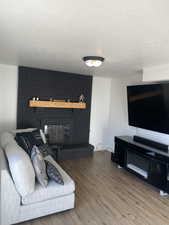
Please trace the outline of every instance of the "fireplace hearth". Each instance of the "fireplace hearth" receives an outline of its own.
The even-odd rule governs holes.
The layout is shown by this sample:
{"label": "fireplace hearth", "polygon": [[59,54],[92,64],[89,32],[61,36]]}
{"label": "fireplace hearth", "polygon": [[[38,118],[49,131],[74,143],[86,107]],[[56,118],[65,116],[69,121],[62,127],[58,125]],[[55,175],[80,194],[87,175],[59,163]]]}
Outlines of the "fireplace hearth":
{"label": "fireplace hearth", "polygon": [[56,157],[56,160],[74,159],[82,157],[88,157],[93,155],[93,151],[94,147],[91,145],[87,143],[81,143],[73,142],[73,133],[74,131],[73,120],[72,118],[62,117],[47,119],[41,119],[41,128],[44,129],[44,132],[47,138],[48,142],[54,153]]}

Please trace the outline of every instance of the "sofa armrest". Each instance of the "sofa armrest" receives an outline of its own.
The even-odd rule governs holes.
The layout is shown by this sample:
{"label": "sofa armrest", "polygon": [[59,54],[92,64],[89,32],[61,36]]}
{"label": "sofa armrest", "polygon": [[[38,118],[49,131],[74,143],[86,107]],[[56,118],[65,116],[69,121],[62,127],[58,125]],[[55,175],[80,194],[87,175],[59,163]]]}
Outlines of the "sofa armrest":
{"label": "sofa armrest", "polygon": [[0,206],[0,211],[1,225],[8,225],[17,222],[19,215],[21,200],[20,196],[16,190],[15,186],[12,179],[9,171],[8,166],[6,159],[6,158],[2,149],[0,149],[0,192],[1,190],[0,201],[1,205]]}

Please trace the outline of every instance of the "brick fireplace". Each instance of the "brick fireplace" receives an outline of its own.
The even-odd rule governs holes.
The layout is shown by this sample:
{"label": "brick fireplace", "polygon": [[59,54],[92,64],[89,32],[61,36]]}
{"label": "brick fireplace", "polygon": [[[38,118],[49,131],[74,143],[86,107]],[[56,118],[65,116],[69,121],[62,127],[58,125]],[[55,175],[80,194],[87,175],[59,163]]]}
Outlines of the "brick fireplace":
{"label": "brick fireplace", "polygon": [[[63,146],[62,151],[62,155],[57,156],[60,159],[68,159],[91,156],[93,152],[93,147],[89,143],[90,118],[91,102],[92,80],[92,76],[82,75],[52,71],[23,67],[19,67],[18,96],[17,126],[17,128],[22,128],[35,127],[43,129],[46,133],[51,144],[59,144]],[[40,100],[49,101],[50,98],[54,99],[73,102],[78,102],[79,97],[82,93],[85,97],[86,109],[60,108],[37,108],[29,107],[29,101],[37,96]]]}

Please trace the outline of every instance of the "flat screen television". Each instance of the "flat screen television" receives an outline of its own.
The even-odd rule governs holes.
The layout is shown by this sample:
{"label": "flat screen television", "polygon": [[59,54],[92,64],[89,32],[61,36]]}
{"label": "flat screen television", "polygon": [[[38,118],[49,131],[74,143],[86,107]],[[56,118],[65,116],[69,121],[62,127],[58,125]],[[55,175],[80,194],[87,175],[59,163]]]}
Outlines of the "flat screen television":
{"label": "flat screen television", "polygon": [[164,83],[160,84],[153,84],[143,85],[129,86],[127,87],[128,101],[128,115],[129,125],[140,128],[142,128],[146,129],[163,133],[169,134],[169,83]]}

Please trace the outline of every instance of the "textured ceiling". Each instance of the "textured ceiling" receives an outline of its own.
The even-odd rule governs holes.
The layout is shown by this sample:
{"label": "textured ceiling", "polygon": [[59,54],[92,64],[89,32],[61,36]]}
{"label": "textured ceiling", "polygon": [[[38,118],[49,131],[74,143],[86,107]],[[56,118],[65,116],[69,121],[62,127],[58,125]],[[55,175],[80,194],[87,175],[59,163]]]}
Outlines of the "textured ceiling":
{"label": "textured ceiling", "polygon": [[[14,0],[0,0],[0,63],[29,66],[71,72],[93,74],[105,76],[125,76],[132,75],[146,66],[169,63],[169,0],[163,0],[96,0]],[[98,55],[106,58],[103,66],[94,70],[87,68],[80,58],[87,55]]]}

